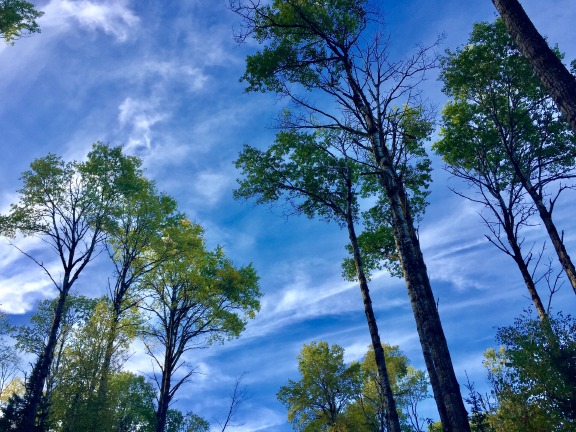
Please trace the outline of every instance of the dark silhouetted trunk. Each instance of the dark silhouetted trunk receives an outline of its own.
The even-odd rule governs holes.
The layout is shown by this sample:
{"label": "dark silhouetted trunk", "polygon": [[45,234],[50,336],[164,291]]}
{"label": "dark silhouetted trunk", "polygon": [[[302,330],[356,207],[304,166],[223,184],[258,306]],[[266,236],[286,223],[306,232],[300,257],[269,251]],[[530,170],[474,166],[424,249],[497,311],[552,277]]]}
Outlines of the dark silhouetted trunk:
{"label": "dark silhouetted trunk", "polygon": [[491,0],[500,14],[513,39],[522,53],[528,60],[536,74],[570,124],[572,128],[576,133],[576,79],[562,63],[537,30],[524,10],[518,0]]}
{"label": "dark silhouetted trunk", "polygon": [[435,377],[430,383],[438,388],[433,389],[439,412],[446,412],[443,427],[446,432],[462,432],[469,431],[468,416],[464,406],[458,382],[455,375],[451,358],[434,298],[419,243],[414,230],[412,221],[409,215],[404,213],[403,208],[407,207],[406,202],[402,200],[404,194],[394,172],[380,160],[380,166],[384,167],[381,179],[389,198],[392,216],[392,225],[410,300],[412,307],[421,344],[424,352],[429,354],[429,358],[425,359],[429,375]]}
{"label": "dark silhouetted trunk", "polygon": [[162,377],[158,402],[158,406],[156,414],[156,432],[164,432],[165,426],[166,426],[167,414],[171,398],[171,385],[172,367],[173,361],[169,353],[168,346],[164,361],[164,368],[162,372]]}
{"label": "dark silhouetted trunk", "polygon": [[65,274],[61,291],[56,306],[48,340],[43,352],[39,357],[26,384],[25,404],[23,409],[21,423],[19,432],[34,432],[36,427],[36,421],[37,415],[43,396],[43,392],[46,381],[50,371],[55,351],[60,326],[64,313],[65,305],[70,287],[69,280],[69,275]]}

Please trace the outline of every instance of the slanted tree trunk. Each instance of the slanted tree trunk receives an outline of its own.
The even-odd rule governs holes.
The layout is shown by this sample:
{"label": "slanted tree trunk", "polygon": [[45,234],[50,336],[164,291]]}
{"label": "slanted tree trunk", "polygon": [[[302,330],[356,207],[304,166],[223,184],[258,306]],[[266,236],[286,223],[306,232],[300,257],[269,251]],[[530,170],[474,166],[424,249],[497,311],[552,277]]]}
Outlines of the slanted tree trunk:
{"label": "slanted tree trunk", "polygon": [[500,14],[512,37],[522,54],[527,58],[536,74],[570,124],[572,128],[576,133],[576,79],[567,69],[551,49],[532,23],[518,0],[491,0]]}
{"label": "slanted tree trunk", "polygon": [[352,218],[352,212],[350,208],[351,198],[351,185],[348,190],[347,210],[346,221],[358,277],[359,284],[362,296],[371,339],[375,355],[375,359],[378,371],[379,383],[382,393],[385,397],[386,409],[385,415],[386,423],[386,430],[390,432],[401,432],[401,428],[397,411],[395,401],[388,374],[384,352],[378,331],[378,328],[372,305],[369,289],[363,266],[362,258],[360,252]]}
{"label": "slanted tree trunk", "polygon": [[540,217],[550,238],[561,265],[565,272],[576,294],[576,269],[570,257],[567,252],[562,239],[552,219],[551,211],[545,205],[541,196],[536,189],[531,183],[529,179],[522,177],[523,183],[525,188],[534,202],[538,211]]}
{"label": "slanted tree trunk", "polygon": [[534,305],[540,318],[542,321],[546,319],[548,315],[539,295],[531,273],[521,253],[520,247],[516,238],[516,237],[507,232],[508,239],[512,250],[514,260],[517,264]]}
{"label": "slanted tree trunk", "polygon": [[440,414],[444,414],[443,427],[446,432],[459,432],[469,431],[468,418],[454,371],[452,362],[426,269],[419,243],[414,231],[411,219],[407,219],[402,209],[401,193],[398,189],[402,187],[396,180],[393,172],[386,170],[381,176],[389,198],[392,212],[392,223],[406,285],[415,318],[417,330],[424,354],[429,353],[429,358],[425,358],[429,375],[433,378],[430,383],[438,388],[433,389]]}
{"label": "slanted tree trunk", "polygon": [[69,274],[65,274],[62,286],[56,306],[48,340],[43,352],[37,360],[26,385],[25,403],[24,407],[19,432],[35,432],[35,428],[37,415],[43,395],[44,388],[54,356],[58,333],[64,313],[65,305],[70,287],[69,280]]}
{"label": "slanted tree trunk", "polygon": [[[389,202],[392,218],[391,223],[404,277],[428,371],[438,409],[445,432],[469,432],[468,414],[465,408],[438,312],[420,246],[409,209],[409,205],[402,180],[398,176],[384,139],[384,131],[372,112],[360,85],[355,80],[350,60],[346,59],[344,64],[349,85],[355,95],[354,102],[359,113],[362,113],[376,162],[380,168],[379,177]],[[425,358],[428,352],[430,358]]]}
{"label": "slanted tree trunk", "polygon": [[[117,308],[114,306],[114,314],[111,321],[111,327],[107,333],[103,362],[100,371],[100,377],[98,385],[96,404],[96,411],[101,421],[98,423],[109,425],[111,420],[111,413],[108,406],[108,392],[111,364],[114,351],[114,344],[117,338],[120,315]],[[93,425],[92,431],[99,432],[99,425]]]}

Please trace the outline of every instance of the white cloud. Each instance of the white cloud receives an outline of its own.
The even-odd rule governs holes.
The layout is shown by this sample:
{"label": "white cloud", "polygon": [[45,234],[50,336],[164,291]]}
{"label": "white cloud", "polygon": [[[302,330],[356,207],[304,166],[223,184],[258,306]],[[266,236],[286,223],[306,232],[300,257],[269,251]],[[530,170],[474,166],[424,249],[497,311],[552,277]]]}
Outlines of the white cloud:
{"label": "white cloud", "polygon": [[39,21],[42,28],[53,28],[57,31],[63,31],[67,29],[71,22],[77,22],[80,26],[88,29],[92,31],[102,31],[107,34],[112,36],[119,42],[125,42],[131,36],[131,32],[136,28],[140,20],[129,8],[126,1],[102,1],[102,2],[86,0],[54,0],[47,5],[43,10],[45,14]]}
{"label": "white cloud", "polygon": [[126,97],[119,107],[119,111],[118,120],[121,127],[127,130],[127,136],[125,148],[129,152],[136,152],[144,150],[147,152],[151,150],[152,146],[152,128],[159,122],[168,118],[168,114],[160,109],[160,104],[158,100],[137,99],[130,97]]}
{"label": "white cloud", "polygon": [[197,196],[195,200],[199,200],[203,206],[212,206],[219,202],[224,195],[229,193],[233,180],[230,176],[216,172],[205,171],[199,173],[194,176],[194,189]]}
{"label": "white cloud", "polygon": [[[0,301],[1,309],[10,314],[20,314],[25,313],[33,308],[35,300],[41,297],[47,298],[55,296],[55,287],[41,268],[30,259],[26,257],[15,247],[6,242],[0,246],[0,268],[2,277],[0,279]],[[17,239],[17,245],[21,250],[29,252],[38,248],[42,243],[40,239],[33,237],[27,237]],[[46,267],[53,275],[57,276],[59,269],[58,262],[45,263]]]}

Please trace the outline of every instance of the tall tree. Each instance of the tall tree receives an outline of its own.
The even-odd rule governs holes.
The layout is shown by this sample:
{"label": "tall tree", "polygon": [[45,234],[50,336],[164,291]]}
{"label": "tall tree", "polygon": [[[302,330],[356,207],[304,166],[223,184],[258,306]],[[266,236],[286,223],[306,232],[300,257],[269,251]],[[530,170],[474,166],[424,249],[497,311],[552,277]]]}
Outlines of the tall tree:
{"label": "tall tree", "polygon": [[[333,220],[342,228],[347,229],[350,242],[349,247],[352,256],[349,280],[358,281],[363,301],[365,313],[379,371],[379,382],[388,407],[386,411],[388,428],[392,431],[400,431],[400,424],[396,410],[396,405],[388,377],[385,358],[370,295],[368,283],[369,269],[366,268],[356,232],[356,226],[359,216],[359,198],[380,192],[372,173],[377,168],[367,161],[358,162],[359,155],[355,152],[349,134],[318,130],[313,134],[290,132],[279,133],[274,144],[264,152],[246,146],[236,163],[246,178],[239,181],[240,187],[235,192],[236,197],[256,197],[258,203],[267,203],[285,199],[295,212],[329,221]],[[415,115],[410,118],[411,125],[403,125],[425,133],[429,123]],[[390,234],[391,229],[387,219],[380,219],[380,226]],[[403,167],[404,174],[409,178],[411,165]],[[370,267],[378,266],[384,257],[380,256]],[[419,194],[421,183],[417,184],[415,194]],[[428,162],[419,161],[423,166]]]}
{"label": "tall tree", "polygon": [[[109,330],[112,324],[113,314],[109,299],[105,297],[98,299],[88,320],[75,326],[63,353],[57,381],[51,396],[50,425],[60,425],[60,430],[70,432],[88,431],[93,429],[95,424],[101,430],[111,430],[114,423],[112,415],[103,417],[102,412],[108,412],[113,413],[116,407],[103,407],[99,405],[98,388],[101,379],[102,367],[105,357]],[[115,355],[111,358],[110,372],[118,372],[122,363],[126,358],[129,344],[134,338],[135,325],[126,325],[117,336]],[[124,321],[128,321],[130,317],[124,317]]]}
{"label": "tall tree", "polygon": [[301,378],[297,381],[289,380],[288,385],[281,387],[277,395],[278,400],[284,404],[288,411],[288,420],[292,423],[295,430],[303,432],[334,431],[345,430],[345,419],[343,415],[346,408],[359,394],[361,382],[360,363],[353,363],[347,367],[344,361],[344,349],[337,345],[329,346],[327,342],[321,341],[304,345],[298,357],[298,368]]}
{"label": "tall tree", "polygon": [[549,46],[544,38],[535,27],[518,0],[491,0],[500,14],[510,34],[520,50],[529,62],[533,70],[566,118],[575,133],[576,131],[576,79],[569,71],[555,52]]}
{"label": "tall tree", "polygon": [[499,329],[496,339],[500,346],[500,350],[490,349],[485,352],[486,359],[484,363],[489,373],[489,380],[498,403],[496,408],[489,417],[489,422],[495,431],[502,432],[571,431],[576,421],[576,322],[573,317],[558,314],[543,322],[533,319],[527,314],[515,320],[513,325]]}
{"label": "tall tree", "polygon": [[[105,228],[107,235],[107,250],[114,266],[114,282],[109,287],[111,314],[110,327],[106,330],[107,338],[103,362],[101,366],[97,405],[102,408],[99,413],[100,418],[109,417],[114,413],[105,411],[108,388],[108,379],[110,375],[111,360],[119,344],[119,336],[135,332],[124,327],[135,324],[134,319],[125,319],[141,301],[142,294],[138,288],[138,283],[144,275],[170,256],[170,250],[162,252],[158,246],[161,242],[162,231],[171,225],[177,224],[183,217],[176,212],[176,203],[173,199],[158,192],[154,184],[144,178],[139,178],[133,187],[119,198],[116,214],[112,216]],[[156,254],[150,253],[156,244]]]}
{"label": "tall tree", "polygon": [[32,161],[30,170],[22,173],[23,187],[20,191],[20,203],[12,205],[10,213],[0,219],[0,231],[3,235],[14,236],[18,234],[36,236],[42,239],[54,251],[61,266],[60,274],[55,274],[39,259],[25,252],[48,276],[58,293],[58,297],[46,346],[39,356],[27,381],[24,411],[20,431],[33,432],[43,391],[53,358],[66,301],[71,289],[84,269],[93,258],[98,245],[104,240],[103,226],[111,213],[117,197],[127,188],[136,176],[137,167],[132,159],[123,155],[118,147],[109,158],[99,158],[101,143],[97,143],[85,163],[67,163],[54,154]]}
{"label": "tall tree", "polygon": [[[523,192],[531,200],[546,229],[559,260],[576,294],[576,270],[551,216],[561,192],[574,186],[569,182],[575,177],[574,168],[576,160],[576,138],[558,112],[536,76],[509,36],[502,21],[498,19],[494,24],[482,23],[476,24],[467,45],[453,53],[449,51],[443,60],[441,78],[444,83],[444,92],[453,99],[444,107],[443,117],[442,140],[435,145],[453,169],[477,185],[481,182],[492,198],[485,197],[484,203],[491,199],[504,199],[503,192],[507,191],[512,202],[507,203],[500,201],[493,208],[494,213],[509,218],[523,206]],[[512,248],[517,248],[514,237],[514,220],[503,221]],[[511,254],[522,269],[524,260],[518,250]],[[535,291],[530,290],[540,314],[543,308],[538,303]],[[519,218],[524,220],[531,212],[528,208]]]}
{"label": "tall tree", "polygon": [[[392,229],[419,335],[438,408],[445,428],[450,431],[469,431],[467,416],[428,276],[414,222],[411,201],[402,174],[396,170],[395,159],[406,137],[397,134],[394,125],[403,109],[411,111],[419,104],[417,87],[425,71],[435,66],[435,58],[431,53],[433,46],[420,48],[409,58],[393,61],[387,48],[389,39],[381,33],[377,15],[370,11],[366,0],[329,0],[321,3],[302,0],[276,0],[268,4],[247,0],[231,0],[231,8],[243,18],[243,31],[237,38],[242,41],[251,36],[265,46],[261,51],[247,57],[245,79],[248,91],[272,91],[289,97],[300,111],[282,121],[286,127],[303,128],[325,127],[343,129],[353,135],[358,149],[372,154],[380,181],[389,205]],[[317,101],[310,101],[310,91],[322,94]]]}
{"label": "tall tree", "polygon": [[33,4],[27,1],[21,0],[0,0],[0,38],[3,38],[7,44],[14,44],[14,40],[31,34],[40,32],[40,28],[36,21],[39,18],[44,14],[44,12],[36,10]]}
{"label": "tall tree", "polygon": [[[159,392],[156,416],[156,432],[164,432],[169,406],[179,388],[188,381],[194,370],[186,360],[186,353],[195,348],[203,347],[215,341],[238,337],[245,327],[247,319],[254,317],[259,308],[258,276],[250,265],[236,269],[219,248],[214,251],[208,251],[205,246],[201,227],[184,219],[179,226],[167,228],[164,233],[164,240],[174,252],[173,259],[164,261],[143,277],[142,284],[147,291],[147,304],[141,307],[150,314],[151,324],[143,329],[148,353],[160,371],[160,377],[154,376]],[[182,369],[182,375],[176,378],[175,374]]]}
{"label": "tall tree", "polygon": [[[71,293],[66,298],[60,326],[56,338],[56,345],[54,351],[54,358],[50,367],[46,380],[38,422],[39,429],[44,431],[49,421],[49,409],[51,408],[53,391],[61,384],[62,378],[61,367],[65,361],[64,354],[69,348],[77,330],[83,328],[93,314],[98,301]],[[58,298],[54,299],[45,299],[37,304],[36,311],[30,318],[30,323],[16,328],[14,334],[17,349],[28,354],[32,354],[38,357],[42,355],[48,342],[55,310],[58,304]]]}

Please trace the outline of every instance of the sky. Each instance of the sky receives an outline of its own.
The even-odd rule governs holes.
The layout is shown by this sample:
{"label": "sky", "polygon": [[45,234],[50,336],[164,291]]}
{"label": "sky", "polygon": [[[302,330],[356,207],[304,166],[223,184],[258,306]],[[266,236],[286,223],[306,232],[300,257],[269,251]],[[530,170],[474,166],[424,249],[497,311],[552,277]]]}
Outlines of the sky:
{"label": "sky", "polygon": [[[209,246],[221,245],[238,266],[253,263],[261,279],[261,310],[239,339],[191,353],[189,361],[199,369],[192,382],[180,390],[174,406],[212,420],[224,417],[235,380],[245,372],[244,384],[251,397],[242,404],[237,431],[290,431],[285,409],[274,397],[281,386],[298,377],[296,357],[303,344],[321,340],[344,347],[347,361],[361,360],[370,342],[358,285],[342,280],[340,263],[345,256],[346,234],[333,225],[303,217],[286,217],[281,207],[266,207],[232,199],[238,175],[233,163],[245,143],[262,149],[274,139],[273,121],[286,102],[272,94],[246,94],[239,78],[243,74],[245,57],[259,48],[253,40],[239,46],[232,36],[240,21],[223,0],[49,0],[35,3],[45,14],[38,22],[43,32],[0,47],[0,213],[4,214],[17,199],[20,176],[32,160],[53,152],[68,160],[81,160],[96,140],[124,147],[126,153],[141,156],[147,177],[155,181],[159,189],[176,198],[182,211],[205,228]],[[421,244],[458,379],[464,384],[467,374],[480,390],[487,386],[482,362],[484,349],[495,345],[496,327],[509,324],[531,304],[513,260],[499,252],[486,239],[477,208],[448,190],[464,186],[443,171],[440,159],[433,157],[433,181],[430,205],[419,228]],[[429,43],[444,32],[443,50],[465,44],[474,22],[495,20],[495,10],[489,0],[380,1],[391,40],[392,55],[408,55],[418,43]],[[25,323],[40,299],[56,297],[55,290],[41,271],[2,238],[0,242],[0,305],[13,322]],[[374,275],[370,287],[383,342],[400,346],[416,367],[425,369],[404,282],[383,272]],[[539,31],[566,53],[566,61],[576,58],[575,34],[576,6],[572,0],[524,0],[523,5]],[[103,295],[111,271],[103,260],[97,260],[80,278],[75,288],[87,296]],[[555,211],[555,222],[563,232],[567,249],[576,256],[576,223],[573,217],[573,195],[565,194]],[[433,70],[421,89],[439,111],[446,100]],[[576,312],[576,298],[567,284],[552,300],[554,310]],[[135,344],[126,368],[143,373],[150,372],[150,361]],[[544,240],[542,227],[536,225],[526,232],[527,244]],[[19,239],[18,246],[28,251],[41,251],[38,241]],[[437,418],[432,399],[423,404],[423,415]]]}

